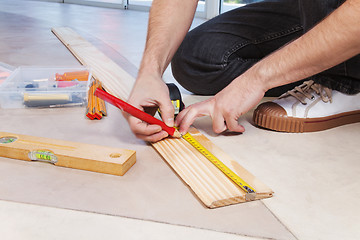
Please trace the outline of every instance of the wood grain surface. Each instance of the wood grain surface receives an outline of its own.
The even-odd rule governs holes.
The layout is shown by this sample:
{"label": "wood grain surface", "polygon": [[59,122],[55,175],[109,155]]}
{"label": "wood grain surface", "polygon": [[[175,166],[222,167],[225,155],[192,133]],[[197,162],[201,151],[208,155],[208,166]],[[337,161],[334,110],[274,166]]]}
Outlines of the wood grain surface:
{"label": "wood grain surface", "polygon": [[123,99],[127,99],[129,95],[132,88],[133,81],[128,82],[127,84],[123,84],[119,79],[132,79],[133,77],[125,71],[122,68],[96,48],[90,43],[84,39],[70,28],[66,27],[59,27],[57,28],[53,28],[52,31],[59,39],[70,51],[78,60],[82,64],[89,67],[91,71],[94,78],[101,81],[105,90],[113,95]]}
{"label": "wood grain surface", "polygon": [[[30,156],[39,152],[44,151],[52,153],[55,157],[55,161],[51,162],[55,165],[59,166],[90,171],[122,176],[136,163],[136,155],[135,151],[131,150],[82,143],[46,138],[26,135],[22,135],[14,133],[0,132],[0,138],[10,137],[16,140],[8,143],[0,143],[0,156],[17,159],[31,161],[43,161]],[[52,161],[44,161],[48,163]]]}

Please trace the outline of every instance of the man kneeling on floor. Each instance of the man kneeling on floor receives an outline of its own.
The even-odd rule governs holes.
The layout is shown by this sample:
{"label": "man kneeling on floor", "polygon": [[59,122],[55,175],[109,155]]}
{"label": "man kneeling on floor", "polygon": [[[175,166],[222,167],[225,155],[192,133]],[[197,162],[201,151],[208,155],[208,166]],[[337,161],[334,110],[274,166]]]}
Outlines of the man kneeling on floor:
{"label": "man kneeling on floor", "polygon": [[[244,132],[244,127],[238,124],[238,118],[257,105],[264,96],[280,96],[276,101],[260,104],[254,112],[254,122],[259,126],[277,131],[294,132],[303,132],[316,131],[360,121],[360,0],[267,0],[247,5],[222,14],[208,21],[188,33],[197,5],[198,0],[154,0],[150,12],[147,41],[137,80],[128,101],[132,105],[149,112],[159,106],[164,122],[170,126],[178,125],[180,133],[185,133],[198,116],[211,116],[214,132],[219,133],[225,131]],[[167,87],[163,81],[162,76],[170,61],[174,77],[184,88],[196,94],[214,96],[207,100],[187,107],[174,119],[174,108],[170,101]],[[136,137],[153,142],[166,138],[168,134],[156,125],[149,125],[133,117],[126,115],[129,124]]]}

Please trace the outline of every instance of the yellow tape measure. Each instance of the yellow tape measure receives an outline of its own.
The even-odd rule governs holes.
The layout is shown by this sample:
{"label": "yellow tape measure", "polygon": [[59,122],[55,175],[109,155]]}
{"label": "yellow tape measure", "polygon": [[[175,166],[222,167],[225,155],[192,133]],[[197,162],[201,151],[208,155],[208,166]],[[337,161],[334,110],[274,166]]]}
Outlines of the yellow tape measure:
{"label": "yellow tape measure", "polygon": [[242,189],[246,192],[251,194],[255,194],[255,190],[253,188],[237,175],[223,163],[215,156],[211,153],[195,139],[194,138],[191,134],[187,133],[186,134],[182,136],[182,137],[194,147],[212,163],[219,169],[229,178]]}

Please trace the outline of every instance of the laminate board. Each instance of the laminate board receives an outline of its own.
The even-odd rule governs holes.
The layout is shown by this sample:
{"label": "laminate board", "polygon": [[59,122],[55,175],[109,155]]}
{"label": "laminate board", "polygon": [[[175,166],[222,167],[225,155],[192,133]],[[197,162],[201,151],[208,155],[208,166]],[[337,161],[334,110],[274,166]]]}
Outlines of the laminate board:
{"label": "laminate board", "polygon": [[73,30],[67,27],[52,28],[52,31],[67,48],[78,60],[82,64],[91,68],[91,71],[94,78],[101,81],[105,90],[113,95],[123,99],[127,99],[129,95],[132,88],[133,81],[128,81],[124,85],[124,79],[132,79],[134,78],[113,61],[95,47],[89,42],[83,38]]}

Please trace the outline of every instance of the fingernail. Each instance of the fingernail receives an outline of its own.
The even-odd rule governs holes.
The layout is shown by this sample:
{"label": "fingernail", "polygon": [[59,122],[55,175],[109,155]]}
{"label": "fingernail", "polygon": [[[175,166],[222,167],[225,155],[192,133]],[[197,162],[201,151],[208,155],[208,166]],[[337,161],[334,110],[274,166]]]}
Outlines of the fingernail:
{"label": "fingernail", "polygon": [[179,129],[179,132],[182,136],[186,134],[186,132],[182,130]]}
{"label": "fingernail", "polygon": [[167,126],[172,127],[174,126],[174,119],[172,118],[168,118],[166,122],[165,122]]}

